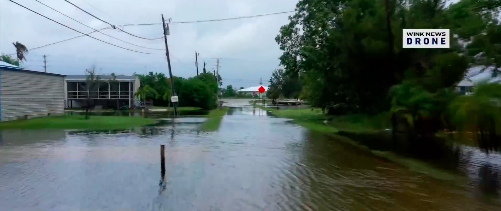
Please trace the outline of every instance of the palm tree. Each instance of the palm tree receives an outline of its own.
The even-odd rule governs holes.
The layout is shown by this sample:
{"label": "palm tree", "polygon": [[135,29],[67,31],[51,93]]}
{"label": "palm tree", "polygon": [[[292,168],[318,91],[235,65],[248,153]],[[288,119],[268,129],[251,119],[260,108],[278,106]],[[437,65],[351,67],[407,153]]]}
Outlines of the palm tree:
{"label": "palm tree", "polygon": [[168,107],[170,111],[171,98],[171,94],[170,90],[167,90],[164,94],[162,98],[164,101],[168,101],[169,103]]}
{"label": "palm tree", "polygon": [[25,56],[28,52],[28,50],[26,46],[21,43],[20,43],[16,41],[16,42],[12,44],[15,46],[16,50],[17,58],[18,62],[22,62],[22,60],[25,60],[26,62],[26,58]]}
{"label": "palm tree", "polygon": [[145,101],[148,95],[149,96],[154,95],[154,98],[157,98],[159,95],[156,90],[149,86],[150,85],[146,85],[141,87],[140,87],[136,93],[135,92],[134,96],[139,96],[142,101]]}
{"label": "palm tree", "polygon": [[428,117],[434,108],[433,95],[425,90],[421,87],[413,84],[408,83],[404,83],[394,86],[390,91],[390,96],[392,97],[391,104],[391,114],[401,113],[406,120],[410,127],[414,127],[414,123],[419,119]]}
{"label": "palm tree", "polygon": [[501,84],[487,84],[486,82],[475,85],[474,95],[457,97],[449,106],[452,119],[452,123],[456,126],[458,130],[465,132],[471,132],[471,134],[476,134],[476,136],[471,137],[478,142],[480,148],[487,151],[500,149],[501,143]]}

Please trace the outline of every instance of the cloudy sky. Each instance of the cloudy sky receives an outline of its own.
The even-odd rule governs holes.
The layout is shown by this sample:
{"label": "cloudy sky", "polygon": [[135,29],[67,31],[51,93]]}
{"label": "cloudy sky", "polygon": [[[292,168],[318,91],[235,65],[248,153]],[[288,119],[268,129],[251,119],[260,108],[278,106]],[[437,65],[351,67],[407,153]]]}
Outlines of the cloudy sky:
{"label": "cloudy sky", "polygon": [[[274,39],[280,27],[288,22],[289,13],[256,18],[201,23],[171,24],[168,39],[173,75],[190,78],[196,74],[195,62],[195,51],[199,52],[199,70],[202,71],[203,61],[207,62],[207,70],[215,69],[216,58],[221,58],[220,63],[224,86],[231,84],[235,87],[246,87],[258,85],[261,77],[266,85],[272,71],[279,65],[278,57],[282,54]],[[121,49],[98,41],[88,37],[84,37],[42,48],[30,51],[24,64],[25,69],[43,71],[43,55],[47,55],[47,71],[62,74],[84,74],[85,69],[95,65],[100,73],[105,74],[113,73],[127,75],[148,71],[168,73],[163,39],[151,40],[140,39],[116,30],[106,29],[103,33],[146,48],[139,47],[122,42],[98,33],[91,34],[91,36],[122,47],[151,54],[142,54]],[[175,22],[227,18],[274,13],[294,10],[297,0],[68,0],[101,19],[115,25],[149,23],[161,23],[161,14]],[[18,41],[26,45],[29,49],[81,35],[81,34],[44,18],[15,4],[8,0],[0,0],[0,53],[9,54],[16,52],[11,42]],[[38,0],[45,4],[93,28],[100,29],[109,26],[76,8],[63,0]],[[34,0],[13,0],[16,2],[70,27],[85,33],[94,31],[46,7]],[[127,26],[123,30],[138,36],[148,38],[159,38],[163,34],[161,25]],[[147,48],[162,49],[154,50]]]}

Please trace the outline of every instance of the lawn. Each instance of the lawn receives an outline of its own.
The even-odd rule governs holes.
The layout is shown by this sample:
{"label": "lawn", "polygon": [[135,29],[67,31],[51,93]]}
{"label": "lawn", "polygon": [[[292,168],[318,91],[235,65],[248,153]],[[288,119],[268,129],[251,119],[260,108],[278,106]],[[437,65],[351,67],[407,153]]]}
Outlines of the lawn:
{"label": "lawn", "polygon": [[221,123],[223,117],[227,112],[228,108],[226,107],[225,107],[221,109],[218,108],[218,109],[211,110],[209,114],[207,116],[207,120],[200,126],[200,130],[209,132],[218,130]]}
{"label": "lawn", "polygon": [[150,119],[139,117],[117,116],[92,116],[88,119],[85,119],[84,115],[70,115],[66,116],[43,117],[26,120],[19,120],[4,122],[0,122],[0,129],[118,129],[153,124],[157,121]]}
{"label": "lawn", "polygon": [[388,113],[384,113],[377,115],[371,116],[360,114],[356,114],[340,116],[330,116],[322,114],[321,109],[315,108],[291,109],[283,109],[277,110],[273,108],[265,108],[259,105],[259,107],[264,109],[279,117],[287,118],[295,120],[297,124],[301,125],[307,128],[320,132],[330,132],[334,133],[339,131],[354,132],[374,132],[383,130],[390,128],[391,124]]}

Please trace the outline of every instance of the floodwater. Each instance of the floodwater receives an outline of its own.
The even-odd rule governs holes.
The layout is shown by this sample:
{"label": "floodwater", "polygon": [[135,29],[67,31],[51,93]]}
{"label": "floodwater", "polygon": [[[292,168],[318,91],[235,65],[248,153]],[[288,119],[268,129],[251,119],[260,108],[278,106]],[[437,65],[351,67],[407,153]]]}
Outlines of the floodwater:
{"label": "floodwater", "polygon": [[[71,131],[55,130],[27,131],[5,130],[0,132],[0,210],[12,211],[27,210],[201,210],[400,210],[501,210],[500,201],[495,187],[486,193],[484,186],[494,187],[496,182],[481,175],[497,175],[496,168],[489,167],[500,165],[498,155],[486,155],[473,148],[463,151],[464,156],[473,163],[465,166],[470,179],[463,184],[442,181],[414,172],[364,153],[322,135],[313,133],[285,119],[270,116],[265,111],[247,106],[245,101],[229,102],[230,109],[216,132],[201,132],[197,129],[204,119],[191,117],[165,120],[162,124],[146,127],[112,131]],[[160,169],[160,145],[165,145],[165,174],[163,180]]]}

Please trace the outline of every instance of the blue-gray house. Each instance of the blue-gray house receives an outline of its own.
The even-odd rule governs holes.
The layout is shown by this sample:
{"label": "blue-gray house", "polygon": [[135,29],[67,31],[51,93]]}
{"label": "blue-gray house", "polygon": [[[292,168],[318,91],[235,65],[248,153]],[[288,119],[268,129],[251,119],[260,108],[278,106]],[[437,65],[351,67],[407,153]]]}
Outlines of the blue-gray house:
{"label": "blue-gray house", "polygon": [[27,70],[4,62],[0,60],[0,121],[5,121],[37,117],[64,113],[64,105],[65,101],[64,96],[64,75]]}

